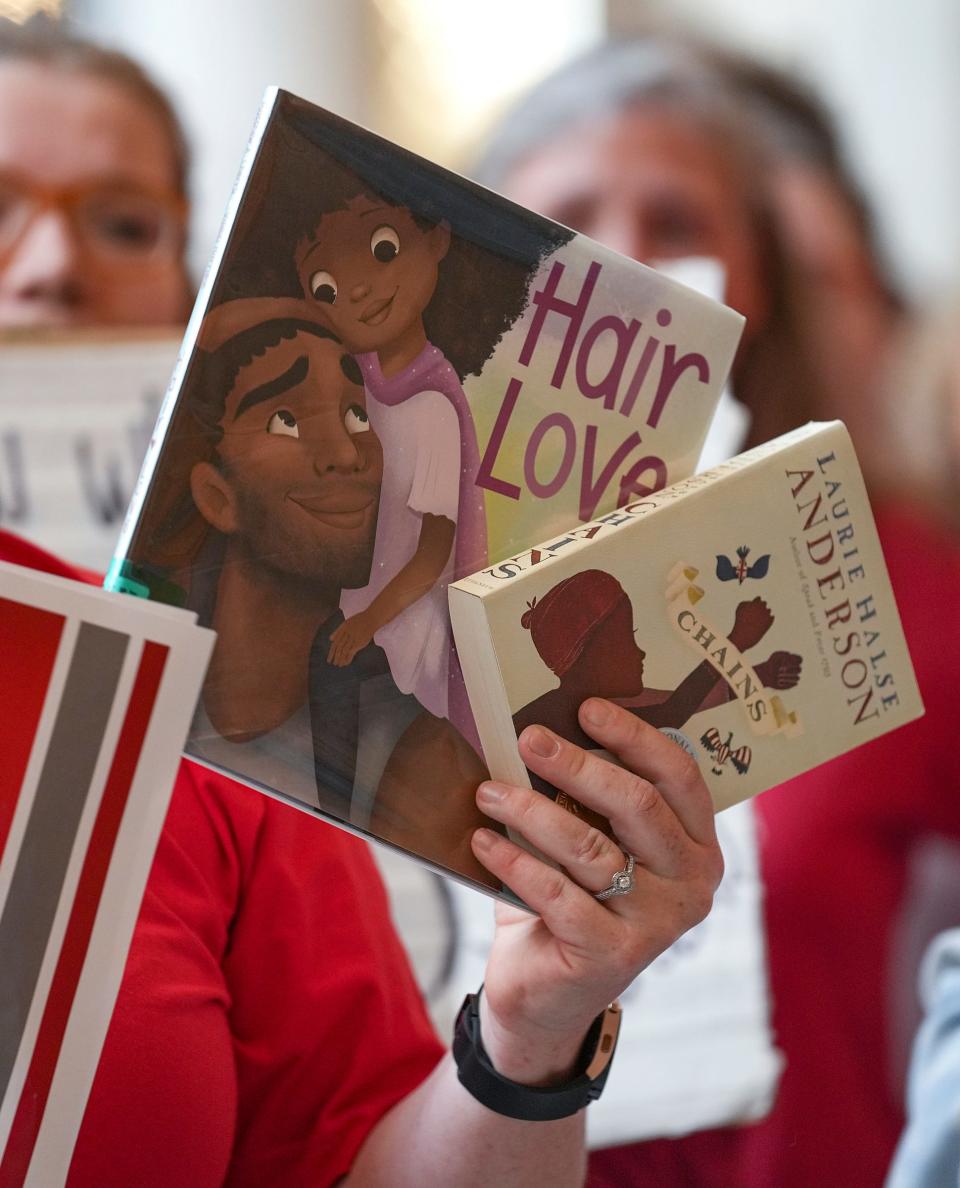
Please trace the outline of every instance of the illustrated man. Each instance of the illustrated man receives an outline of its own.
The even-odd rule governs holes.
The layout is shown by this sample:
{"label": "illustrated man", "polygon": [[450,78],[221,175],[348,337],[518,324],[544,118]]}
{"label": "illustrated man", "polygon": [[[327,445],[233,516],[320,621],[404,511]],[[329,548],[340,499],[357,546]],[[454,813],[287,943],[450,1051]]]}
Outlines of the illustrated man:
{"label": "illustrated man", "polygon": [[[360,650],[350,665],[352,684],[339,684],[336,698],[324,697],[323,686],[311,688],[309,656],[325,655],[330,635],[342,621],[339,605],[342,590],[361,587],[369,580],[383,469],[382,446],[367,420],[360,370],[334,334],[309,320],[283,316],[250,326],[201,356],[201,373],[190,377],[193,413],[215,443],[215,457],[194,464],[189,484],[196,508],[223,541],[209,616],[218,636],[193,737],[196,754],[371,831],[445,865],[491,882],[469,849],[469,833],[482,822],[472,792],[485,773],[478,758],[450,724],[427,713],[413,696],[397,691],[381,649],[372,643]],[[366,688],[373,691],[358,731],[358,705]]]}

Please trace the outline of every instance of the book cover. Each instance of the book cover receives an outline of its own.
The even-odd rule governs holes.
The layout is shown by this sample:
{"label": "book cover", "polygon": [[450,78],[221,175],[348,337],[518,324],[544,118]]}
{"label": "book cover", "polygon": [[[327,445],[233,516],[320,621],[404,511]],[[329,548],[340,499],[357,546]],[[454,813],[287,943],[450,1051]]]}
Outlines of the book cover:
{"label": "book cover", "polygon": [[0,655],[4,656],[0,698],[0,954],[0,1183],[8,1187],[63,1185],[126,961],[128,948],[213,639],[188,612],[135,601],[90,586],[0,562]]}
{"label": "book cover", "polygon": [[588,520],[692,472],[738,339],[742,320],[735,312],[282,91],[273,91],[262,109],[108,578],[110,588],[190,606],[218,632],[218,642],[187,752],[200,760],[468,879],[490,883],[469,849],[469,834],[480,821],[473,793],[485,770],[450,631],[447,584],[574,520]]}
{"label": "book cover", "polygon": [[451,617],[488,767],[499,778],[539,787],[579,813],[586,810],[527,771],[517,753],[516,736],[527,724],[540,723],[587,747],[596,748],[576,721],[580,701],[592,694],[611,697],[666,733],[697,760],[719,811],[920,716],[923,710],[859,467],[842,423],[811,424],[511,557],[450,587]]}

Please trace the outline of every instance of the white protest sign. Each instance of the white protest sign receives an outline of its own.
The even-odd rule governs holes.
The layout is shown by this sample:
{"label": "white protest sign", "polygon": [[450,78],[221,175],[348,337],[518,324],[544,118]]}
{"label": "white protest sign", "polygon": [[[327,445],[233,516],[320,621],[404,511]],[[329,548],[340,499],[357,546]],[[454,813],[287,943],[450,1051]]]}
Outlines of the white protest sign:
{"label": "white protest sign", "polygon": [[4,338],[0,343],[0,525],[71,561],[93,569],[106,570],[180,345],[179,331],[116,335],[96,332]]}

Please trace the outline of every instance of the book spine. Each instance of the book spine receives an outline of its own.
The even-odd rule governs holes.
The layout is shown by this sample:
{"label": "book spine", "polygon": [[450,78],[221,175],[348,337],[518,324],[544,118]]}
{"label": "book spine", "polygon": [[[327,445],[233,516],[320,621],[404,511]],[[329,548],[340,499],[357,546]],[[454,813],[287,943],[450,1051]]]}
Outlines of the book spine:
{"label": "book spine", "polygon": [[699,478],[720,478],[727,474],[734,473],[747,467],[791,448],[795,445],[814,436],[826,434],[832,431],[847,435],[845,427],[839,420],[828,422],[809,422],[804,425],[759,445],[686,480],[679,481],[675,486],[680,487]]}
{"label": "book spine", "polygon": [[714,494],[718,486],[745,469],[786,454],[800,442],[818,437],[828,442],[837,432],[847,439],[846,431],[841,422],[811,422],[704,472],[679,481],[660,491],[637,500],[589,523],[576,525],[565,534],[541,543],[457,582],[453,588],[461,589],[481,599],[495,594],[535,568],[539,570],[585,549],[595,540],[617,532],[632,531],[637,524],[647,521],[660,510],[683,501]]}
{"label": "book spine", "polygon": [[270,87],[266,91],[260,107],[223,216],[213,252],[205,269],[197,297],[183,337],[171,377],[130,502],[125,515],[114,554],[103,587],[128,592],[137,592],[121,579],[121,571],[128,554],[162,449],[188,364],[192,356],[214,283],[220,269],[249,176],[253,168],[265,134],[274,115],[280,95],[278,88]]}

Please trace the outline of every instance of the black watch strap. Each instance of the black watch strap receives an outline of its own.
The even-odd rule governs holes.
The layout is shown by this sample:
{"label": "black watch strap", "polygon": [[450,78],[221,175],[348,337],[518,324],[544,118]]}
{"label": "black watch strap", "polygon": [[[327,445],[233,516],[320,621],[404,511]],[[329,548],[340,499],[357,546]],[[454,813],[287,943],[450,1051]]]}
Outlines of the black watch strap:
{"label": "black watch strap", "polygon": [[476,1100],[493,1111],[505,1116],[528,1121],[549,1121],[571,1116],[599,1097],[607,1078],[615,1049],[622,1010],[617,1002],[612,1004],[594,1020],[581,1048],[577,1074],[568,1082],[559,1086],[535,1087],[520,1084],[503,1077],[494,1067],[482,1044],[479,1015],[479,994],[470,994],[465,999],[457,1018],[452,1049],[460,1082]]}

